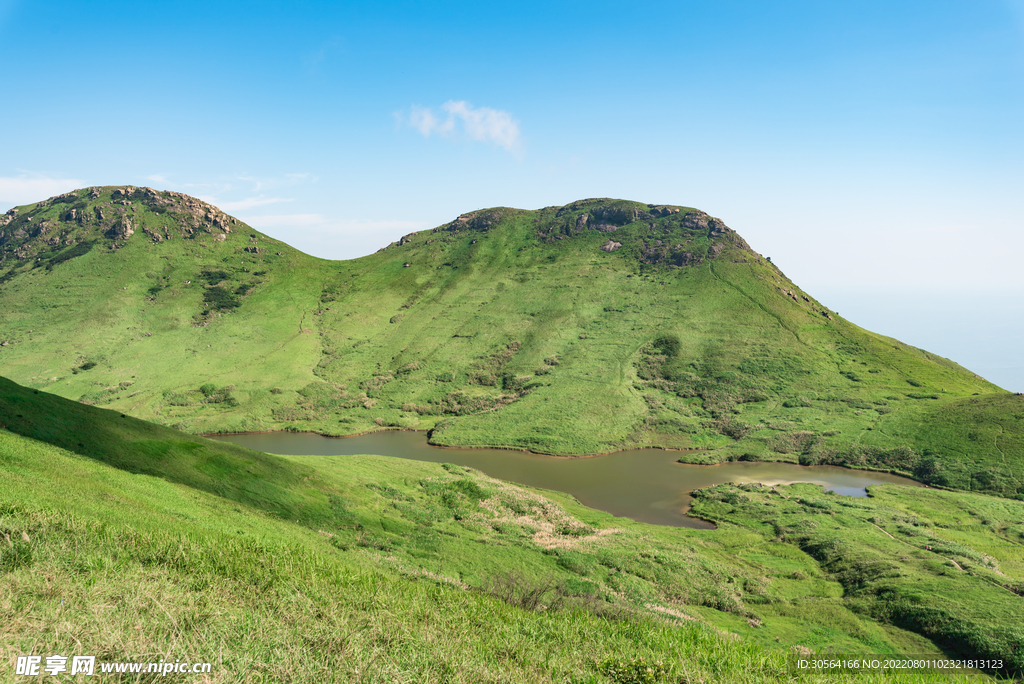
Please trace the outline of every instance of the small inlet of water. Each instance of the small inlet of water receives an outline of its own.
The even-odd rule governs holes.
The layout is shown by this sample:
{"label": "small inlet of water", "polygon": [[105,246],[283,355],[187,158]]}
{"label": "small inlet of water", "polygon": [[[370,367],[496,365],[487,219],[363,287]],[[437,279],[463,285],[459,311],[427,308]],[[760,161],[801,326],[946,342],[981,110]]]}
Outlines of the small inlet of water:
{"label": "small inlet of water", "polygon": [[423,433],[391,431],[338,439],[307,433],[278,432],[272,433],[224,435],[210,437],[267,453],[291,455],[341,455],[372,454],[439,463],[452,463],[477,469],[492,477],[510,482],[568,493],[587,506],[642,522],[690,528],[714,528],[711,524],[685,515],[692,500],[689,491],[727,482],[758,482],[768,485],[810,482],[844,495],[866,496],[865,488],[873,484],[894,483],[921,486],[915,481],[890,474],[828,466],[809,467],[775,462],[732,462],[709,467],[676,463],[679,453],[656,449],[632,450],[585,458],[561,458],[503,449],[454,449],[429,446]]}

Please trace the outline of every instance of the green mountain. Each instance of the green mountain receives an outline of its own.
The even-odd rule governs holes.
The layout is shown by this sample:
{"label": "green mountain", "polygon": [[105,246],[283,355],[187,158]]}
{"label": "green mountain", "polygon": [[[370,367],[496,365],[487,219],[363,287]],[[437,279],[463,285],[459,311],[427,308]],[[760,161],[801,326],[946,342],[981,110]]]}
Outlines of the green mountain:
{"label": "green mountain", "polygon": [[[567,495],[508,485],[467,468],[374,456],[273,456],[191,435],[0,379],[0,640],[8,667],[19,654],[94,654],[99,661],[211,661],[211,682],[350,681],[513,682],[774,682],[795,678],[794,658],[825,650],[862,655],[998,659],[989,674],[1021,672],[1024,634],[1017,622],[1024,585],[1024,503],[985,495],[892,485],[874,487],[870,499],[845,498],[810,485],[775,487],[721,485],[698,493],[697,514],[719,523],[718,530],[691,530],[643,524],[585,508]],[[894,671],[870,681],[948,682],[950,675]],[[835,677],[802,676],[799,681],[836,681]]]}
{"label": "green mountain", "polygon": [[506,446],[556,454],[587,454],[640,446],[678,448],[684,460],[712,463],[728,459],[781,460],[892,469],[935,485],[1024,496],[1024,402],[956,364],[847,322],[792,282],[721,221],[693,208],[595,198],[535,211],[499,208],[468,213],[432,230],[413,233],[368,257],[340,262],[315,259],[253,230],[209,205],[184,195],[130,186],[80,190],[12,210],[0,220],[0,373],[22,384],[194,433],[293,429],[338,435],[397,428],[427,430],[434,444]]}

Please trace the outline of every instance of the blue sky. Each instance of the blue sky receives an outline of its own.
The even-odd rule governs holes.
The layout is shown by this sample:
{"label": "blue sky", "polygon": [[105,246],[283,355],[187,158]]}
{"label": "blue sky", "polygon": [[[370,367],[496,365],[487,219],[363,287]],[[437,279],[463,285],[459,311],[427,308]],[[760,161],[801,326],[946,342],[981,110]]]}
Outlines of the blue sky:
{"label": "blue sky", "polygon": [[721,217],[805,289],[856,323],[955,359],[1008,389],[1024,390],[1024,364],[1016,350],[1024,336],[1024,282],[1019,269],[1024,243],[1024,0],[801,2],[556,3],[229,3],[40,3],[0,0],[0,211],[84,185],[137,184],[192,193],[311,254],[337,259],[366,255],[411,230],[433,227],[471,209],[498,205],[535,208],[598,195],[695,206]]}

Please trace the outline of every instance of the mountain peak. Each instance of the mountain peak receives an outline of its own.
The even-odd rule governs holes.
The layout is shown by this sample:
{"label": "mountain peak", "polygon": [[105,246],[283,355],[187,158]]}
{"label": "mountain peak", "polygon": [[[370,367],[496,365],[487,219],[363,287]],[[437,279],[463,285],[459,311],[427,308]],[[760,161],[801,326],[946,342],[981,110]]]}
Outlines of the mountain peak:
{"label": "mountain peak", "polygon": [[155,243],[176,238],[189,239],[208,236],[223,242],[231,232],[244,224],[208,203],[183,193],[129,185],[125,186],[96,186],[79,189],[32,204],[13,208],[0,217],[0,265],[10,257],[21,261],[40,259],[41,255],[75,245],[109,240],[110,249],[118,249],[139,232]]}

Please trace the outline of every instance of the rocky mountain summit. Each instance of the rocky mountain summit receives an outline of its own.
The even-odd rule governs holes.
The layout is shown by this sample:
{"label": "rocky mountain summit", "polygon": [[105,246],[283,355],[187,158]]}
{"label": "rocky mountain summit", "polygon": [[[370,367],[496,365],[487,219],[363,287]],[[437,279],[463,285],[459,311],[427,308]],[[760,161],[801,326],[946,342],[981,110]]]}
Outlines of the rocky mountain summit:
{"label": "rocky mountain summit", "polygon": [[10,260],[21,262],[46,259],[47,254],[77,246],[82,253],[98,245],[115,251],[139,233],[154,243],[175,239],[201,239],[226,240],[233,230],[243,224],[214,206],[183,193],[130,186],[86,187],[30,205],[13,208],[0,217],[0,269]]}
{"label": "rocky mountain summit", "polygon": [[[616,234],[596,248],[606,252],[613,252],[624,248],[642,264],[676,267],[696,266],[716,258],[728,247],[744,250],[756,259],[760,258],[741,237],[721,220],[697,209],[671,205],[646,204],[608,198],[592,198],[573,202],[563,206],[547,207],[537,211],[527,211],[503,207],[486,209],[462,214],[455,219],[429,232],[454,236],[467,233],[486,233],[507,221],[532,220],[537,239],[544,243],[584,238],[595,233]],[[416,242],[414,232],[385,248],[410,246]]]}

